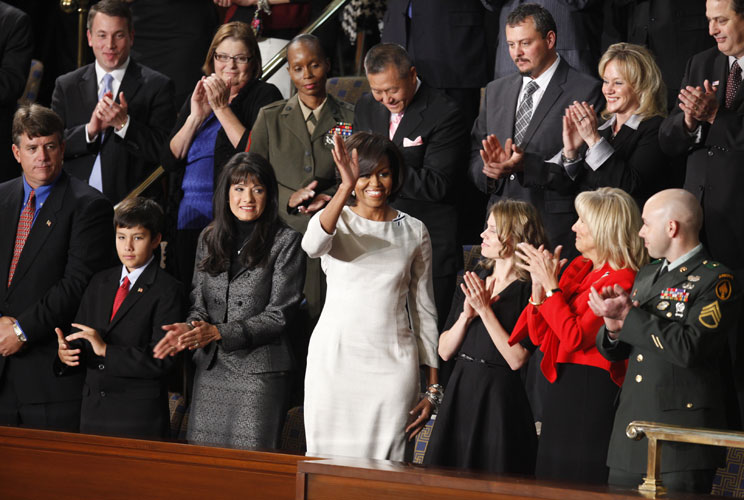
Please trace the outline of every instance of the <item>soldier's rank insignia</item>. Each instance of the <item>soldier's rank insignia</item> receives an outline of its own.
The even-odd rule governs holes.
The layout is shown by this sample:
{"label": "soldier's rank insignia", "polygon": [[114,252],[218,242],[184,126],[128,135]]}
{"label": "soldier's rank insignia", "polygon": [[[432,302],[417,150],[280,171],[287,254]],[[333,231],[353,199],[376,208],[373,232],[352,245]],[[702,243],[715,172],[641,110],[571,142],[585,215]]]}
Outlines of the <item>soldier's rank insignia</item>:
{"label": "soldier's rank insignia", "polygon": [[707,328],[712,329],[717,328],[720,322],[721,318],[721,314],[719,305],[717,300],[716,301],[702,308],[698,319],[701,324]]}
{"label": "soldier's rank insignia", "polygon": [[701,277],[698,275],[689,275],[687,278],[688,281],[692,282],[696,282],[700,281]]}
{"label": "soldier's rank insignia", "polygon": [[686,283],[682,284],[682,288],[686,290],[690,290],[694,288],[695,286],[695,284],[688,282],[684,282]]}

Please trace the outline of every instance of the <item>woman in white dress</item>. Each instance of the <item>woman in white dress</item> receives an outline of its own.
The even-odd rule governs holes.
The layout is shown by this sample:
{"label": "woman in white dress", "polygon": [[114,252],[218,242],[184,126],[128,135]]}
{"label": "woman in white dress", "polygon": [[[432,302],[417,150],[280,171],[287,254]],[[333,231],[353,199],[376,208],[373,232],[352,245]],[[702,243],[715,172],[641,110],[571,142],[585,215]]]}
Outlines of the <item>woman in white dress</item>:
{"label": "woman in white dress", "polygon": [[[321,266],[327,277],[327,294],[324,308],[310,341],[305,382],[305,421],[308,455],[329,455],[404,460],[406,433],[412,438],[429,419],[439,388],[437,384],[437,348],[438,336],[432,287],[431,248],[428,232],[422,222],[390,207],[388,203],[401,186],[403,179],[403,161],[395,145],[382,136],[358,132],[345,143],[335,135],[334,158],[341,180],[337,191],[326,207],[312,218],[302,242],[303,249],[313,258],[321,257]],[[424,367],[430,385],[425,398],[419,398],[420,366]]]}

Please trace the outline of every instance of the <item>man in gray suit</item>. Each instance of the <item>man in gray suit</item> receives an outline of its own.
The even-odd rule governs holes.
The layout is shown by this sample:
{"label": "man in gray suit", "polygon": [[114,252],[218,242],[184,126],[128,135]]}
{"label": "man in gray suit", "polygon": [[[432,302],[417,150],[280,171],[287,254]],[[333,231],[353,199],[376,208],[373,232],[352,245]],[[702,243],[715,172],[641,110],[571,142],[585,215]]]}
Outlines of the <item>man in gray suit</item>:
{"label": "man in gray suit", "polygon": [[598,81],[574,69],[556,53],[557,35],[555,22],[547,9],[535,4],[522,4],[508,15],[505,29],[509,52],[520,73],[503,77],[489,83],[486,88],[479,116],[472,130],[469,175],[480,191],[490,194],[490,204],[502,199],[518,199],[532,202],[542,215],[552,245],[564,245],[563,255],[570,258],[576,255],[571,227],[577,218],[573,205],[574,192],[560,192],[546,188],[547,170],[544,160],[553,158],[562,149],[562,118],[568,105],[576,101],[586,101],[598,109],[601,101],[600,85]]}

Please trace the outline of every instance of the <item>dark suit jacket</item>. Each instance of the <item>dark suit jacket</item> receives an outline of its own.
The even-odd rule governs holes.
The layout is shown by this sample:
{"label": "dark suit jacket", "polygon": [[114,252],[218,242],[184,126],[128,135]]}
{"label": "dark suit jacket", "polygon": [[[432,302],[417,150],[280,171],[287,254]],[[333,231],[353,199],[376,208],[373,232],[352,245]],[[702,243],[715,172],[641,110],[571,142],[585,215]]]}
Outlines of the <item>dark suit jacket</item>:
{"label": "dark suit jacket", "polygon": [[[382,41],[396,43],[404,47],[414,62],[418,73],[428,84],[436,88],[480,88],[489,81],[486,38],[485,9],[479,0],[462,0],[455,2],[448,0],[388,0],[386,12],[383,21]],[[407,13],[410,2],[412,8],[413,16],[410,20]]]}
{"label": "dark suit jacket", "polygon": [[114,203],[121,200],[159,165],[161,150],[172,127],[176,116],[173,100],[174,87],[169,78],[131,60],[118,91],[123,92],[128,105],[130,121],[124,140],[115,134],[112,128],[108,130],[102,144],[99,140],[87,144],[85,128],[98,101],[95,65],[91,64],[61,76],[57,79],[52,99],[52,107],[62,118],[66,128],[65,170],[75,177],[87,182],[99,150],[102,155],[103,194]]}
{"label": "dark suit jacket", "polygon": [[562,149],[562,117],[567,106],[574,101],[587,101],[599,109],[602,101],[599,81],[572,68],[562,58],[533,115],[522,142],[525,150],[524,172],[494,181],[482,174],[483,163],[480,153],[483,138],[494,133],[502,144],[514,135],[514,124],[522,78],[519,74],[510,75],[491,82],[486,88],[480,114],[473,127],[471,138],[470,177],[481,191],[491,194],[490,204],[502,199],[518,199],[531,202],[539,211],[551,242],[554,246],[560,244],[564,245],[563,256],[571,259],[576,256],[574,236],[570,228],[577,218],[573,203],[577,188],[569,186],[566,190],[545,189],[541,184],[545,176],[546,161]]}
{"label": "dark suit jacket", "polygon": [[56,327],[66,328],[72,320],[91,276],[111,263],[113,255],[112,207],[110,203],[94,189],[63,172],[37,215],[19,260],[11,286],[6,287],[23,195],[22,178],[17,178],[0,185],[0,213],[4,214],[4,221],[0,226],[0,291],[0,314],[15,317],[28,337],[28,342],[18,353],[0,360],[1,383],[12,383],[21,404],[74,400],[80,398],[82,378],[57,379],[50,368],[57,355]]}
{"label": "dark suit jacket", "polygon": [[658,135],[659,127],[664,118],[656,116],[641,122],[636,131],[627,125],[623,126],[613,139],[611,126],[598,132],[611,145],[615,152],[595,170],[583,161],[579,163],[576,178],[572,180],[563,166],[553,163],[546,163],[547,168],[538,172],[540,179],[533,179],[534,185],[543,185],[547,188],[561,190],[569,189],[569,185],[574,182],[580,191],[594,190],[600,187],[608,186],[620,188],[633,196],[641,209],[648,198],[657,192],[672,187],[682,187],[682,178],[675,163],[661,151]]}
{"label": "dark suit jacket", "polygon": [[0,163],[0,182],[19,176],[20,170],[11,152],[12,137],[11,139],[12,118],[17,106],[17,101],[23,94],[28,77],[33,47],[33,40],[30,19],[24,12],[0,1]]}
{"label": "dark suit jacket", "polygon": [[81,432],[143,438],[163,438],[169,435],[169,418],[166,374],[173,364],[174,357],[161,360],[153,358],[153,347],[164,336],[163,325],[184,321],[186,314],[186,301],[182,284],[159,268],[159,259],[155,258],[135,281],[112,321],[110,317],[122,270],[122,265],[95,274],[85,291],[74,322],[96,328],[107,345],[106,357],[96,356],[89,342],[81,339],[74,342],[74,347],[82,349],[80,366],[73,368],[65,366],[56,357],[54,370],[60,375],[85,369],[85,381],[81,417]]}
{"label": "dark suit jacket", "polygon": [[679,108],[675,108],[660,127],[660,139],[663,151],[671,155],[687,153],[687,169],[684,187],[697,197],[703,208],[704,217],[703,238],[712,256],[726,265],[736,270],[744,268],[741,262],[744,251],[744,199],[742,192],[744,183],[744,86],[740,86],[734,101],[733,108],[729,110],[724,107],[728,65],[728,57],[720,53],[715,47],[695,55],[688,62],[682,85],[702,86],[704,80],[719,81],[718,92],[719,108],[714,124],[703,123],[701,143],[696,144],[684,128],[684,114]]}
{"label": "dark suit jacket", "polygon": [[[641,474],[646,471],[647,443],[645,438],[639,441],[628,439],[624,431],[632,420],[650,421],[689,427],[726,428],[724,384],[721,365],[729,362],[726,353],[726,331],[736,323],[740,298],[730,270],[712,261],[704,251],[693,256],[681,266],[666,273],[653,283],[662,261],[657,261],[642,268],[637,275],[631,296],[641,304],[631,309],[619,334],[619,342],[613,345],[608,342],[604,326],[597,335],[596,344],[602,355],[613,362],[628,359],[629,363],[622,389],[613,427],[607,461],[607,466]],[[716,468],[726,454],[723,448],[664,442],[662,472]],[[662,293],[669,288],[689,293],[686,301],[661,297]]]}
{"label": "dark suit jacket", "polygon": [[[423,83],[406,109],[393,139],[403,155],[406,168],[404,184],[392,206],[424,222],[431,237],[433,252],[433,276],[440,277],[455,274],[460,267],[462,252],[458,250],[457,233],[456,187],[462,177],[462,161],[466,148],[467,137],[458,106],[441,92]],[[390,112],[370,95],[364,95],[358,102],[355,109],[354,130],[374,132],[389,137]],[[404,147],[404,140],[412,141],[421,138],[422,145]]]}
{"label": "dark suit jacket", "polygon": [[[606,0],[531,0],[547,9],[555,20],[557,29],[556,51],[573,67],[586,74],[593,76],[597,75],[597,64],[601,55],[600,45],[603,15],[603,5]],[[500,9],[499,20],[499,36],[494,73],[495,79],[517,72],[517,69],[510,57],[505,36],[506,21],[508,14],[521,4],[527,3],[527,0],[481,0],[490,9]]]}

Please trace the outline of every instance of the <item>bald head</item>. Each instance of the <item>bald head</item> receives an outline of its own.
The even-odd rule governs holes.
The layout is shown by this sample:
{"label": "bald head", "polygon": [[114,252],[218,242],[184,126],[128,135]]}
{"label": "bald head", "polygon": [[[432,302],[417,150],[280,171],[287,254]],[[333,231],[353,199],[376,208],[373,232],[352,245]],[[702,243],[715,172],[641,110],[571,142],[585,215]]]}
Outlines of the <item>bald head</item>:
{"label": "bald head", "polygon": [[646,206],[648,206],[666,220],[672,220],[678,222],[680,226],[680,231],[685,231],[697,237],[702,226],[702,210],[700,205],[696,198],[689,191],[682,189],[666,189],[654,195],[647,201]]}
{"label": "bald head", "polygon": [[647,200],[643,210],[643,226],[639,233],[644,240],[650,256],[654,258],[665,258],[671,262],[683,255],[699,244],[699,233],[702,226],[702,210],[696,198],[686,190],[680,189],[670,189],[659,192]]}

